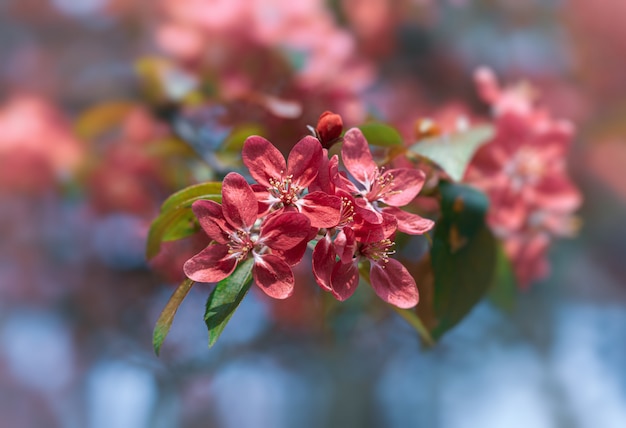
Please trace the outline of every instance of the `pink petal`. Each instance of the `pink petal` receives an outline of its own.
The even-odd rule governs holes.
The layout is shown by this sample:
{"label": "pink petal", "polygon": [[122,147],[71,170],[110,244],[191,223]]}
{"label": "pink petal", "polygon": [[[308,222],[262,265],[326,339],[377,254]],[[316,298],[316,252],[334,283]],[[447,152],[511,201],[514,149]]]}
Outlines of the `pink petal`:
{"label": "pink petal", "polygon": [[365,185],[369,185],[376,175],[377,166],[374,161],[367,142],[364,136],[358,128],[353,128],[345,133],[343,146],[341,151],[342,155],[342,159],[346,168],[356,180]]}
{"label": "pink petal", "polygon": [[260,256],[256,256],[253,271],[253,277],[257,285],[270,297],[278,299],[284,299],[288,297],[293,293],[294,283],[294,276],[288,264],[280,258],[274,255],[267,254]]}
{"label": "pink petal", "polygon": [[353,227],[357,241],[364,243],[371,243],[380,241],[393,235],[398,228],[397,225],[397,221],[395,217],[388,215],[383,215],[380,224],[374,224],[367,222],[362,222],[356,223]]}
{"label": "pink petal", "polygon": [[259,241],[264,245],[277,250],[288,250],[293,248],[298,245],[308,237],[310,229],[310,221],[306,216],[297,212],[285,212],[271,217],[266,220],[262,226]]}
{"label": "pink petal", "polygon": [[432,229],[434,225],[433,221],[412,213],[407,212],[396,207],[385,207],[382,213],[395,217],[397,224],[397,229],[404,233],[412,235],[421,235]]}
{"label": "pink petal", "polygon": [[321,191],[317,191],[308,194],[304,197],[298,200],[296,204],[300,211],[309,218],[312,226],[318,228],[327,228],[336,226],[339,222],[341,217],[341,209],[342,203],[340,197],[327,194]]}
{"label": "pink petal", "polygon": [[237,264],[237,259],[228,253],[229,249],[228,245],[217,244],[207,246],[204,250],[185,262],[183,269],[186,276],[196,282],[217,282],[229,276],[234,270]]}
{"label": "pink petal", "polygon": [[355,254],[357,247],[356,237],[353,229],[349,227],[345,227],[340,231],[339,231],[335,239],[334,244],[335,250],[340,259],[341,263],[351,263]]}
{"label": "pink petal", "polygon": [[332,293],[337,300],[344,301],[354,294],[359,282],[359,275],[357,265],[358,264],[350,262],[352,263],[336,263],[332,275]]}
{"label": "pink petal", "polygon": [[246,139],[242,151],[242,158],[244,163],[249,170],[253,178],[259,183],[266,187],[270,187],[269,178],[280,179],[285,173],[287,169],[285,160],[283,156],[277,148],[264,138],[259,136],[251,136]]}
{"label": "pink petal", "polygon": [[202,228],[211,239],[221,244],[226,244],[229,240],[229,233],[231,229],[223,215],[222,206],[216,202],[208,200],[197,200],[192,205],[192,210]]}
{"label": "pink petal", "polygon": [[232,172],[227,174],[223,181],[222,192],[222,206],[224,215],[230,224],[239,229],[247,228],[252,226],[258,217],[258,205],[256,202],[256,197],[254,192],[243,176],[237,173]]}
{"label": "pink petal", "polygon": [[270,198],[270,194],[267,189],[267,188],[259,184],[252,184],[251,187],[254,193],[258,203],[258,212],[260,217],[264,216],[265,214],[269,213],[272,207],[272,199]]}
{"label": "pink petal", "polygon": [[316,245],[313,251],[312,260],[312,268],[315,279],[318,285],[326,291],[331,291],[331,277],[336,258],[336,254],[331,241],[328,237],[324,236]]}
{"label": "pink petal", "polygon": [[386,171],[382,176],[383,180],[393,176],[392,183],[392,193],[384,196],[380,199],[386,204],[392,206],[404,206],[411,202],[418,194],[424,185],[425,179],[425,175],[423,171],[415,169],[402,168],[400,169],[394,169]]}
{"label": "pink petal", "polygon": [[537,186],[535,190],[535,203],[541,208],[555,211],[565,213],[571,212],[579,208],[582,202],[582,197],[579,191],[567,177],[563,174],[555,174],[545,177]]}
{"label": "pink petal", "polygon": [[388,259],[387,263],[376,263],[372,262],[370,271],[371,285],[377,295],[386,302],[401,308],[410,308],[416,306],[419,300],[419,293],[414,279],[411,275],[401,263],[394,259]]}
{"label": "pink petal", "polygon": [[308,247],[308,240],[304,240],[295,246],[287,250],[272,250],[272,254],[273,254],[284,260],[289,266],[293,266],[299,263],[302,259]]}
{"label": "pink petal", "polygon": [[319,140],[311,136],[306,136],[297,143],[292,149],[289,155],[287,163],[288,167],[287,171],[287,175],[293,175],[293,179],[294,183],[302,188],[306,188],[315,179],[322,164],[323,150]]}
{"label": "pink petal", "polygon": [[[334,189],[331,182],[331,169],[330,164],[331,160],[328,159],[327,155],[327,151],[325,148],[323,151],[322,161],[320,165],[318,173],[315,179],[308,187],[309,192],[322,191],[326,193],[332,194],[334,193]],[[338,162],[337,156],[336,155],[331,159]]]}

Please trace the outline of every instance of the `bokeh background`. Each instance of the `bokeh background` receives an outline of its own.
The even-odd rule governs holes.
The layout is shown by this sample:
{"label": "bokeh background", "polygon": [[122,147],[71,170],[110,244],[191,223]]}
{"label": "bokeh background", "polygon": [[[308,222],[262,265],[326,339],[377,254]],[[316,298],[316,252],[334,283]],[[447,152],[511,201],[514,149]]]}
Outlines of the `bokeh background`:
{"label": "bokeh background", "polygon": [[[309,0],[305,1],[127,0],[0,0],[0,427],[87,427],[91,428],[194,427],[522,427],[626,427],[626,81],[626,3],[621,0]],[[210,149],[236,126],[266,125],[263,131],[284,148],[295,142],[325,109],[340,112],[349,126],[373,116],[394,124],[410,137],[415,119],[461,105],[481,109],[472,80],[473,71],[482,64],[491,67],[503,82],[529,81],[555,116],[571,119],[578,129],[570,158],[570,173],[584,194],[579,237],[558,242],[550,251],[551,276],[518,295],[514,309],[507,313],[484,301],[434,349],[423,349],[411,328],[387,310],[369,305],[370,296],[362,292],[331,313],[320,307],[318,290],[305,287],[286,303],[274,303],[250,292],[216,347],[209,350],[202,315],[210,288],[195,287],[182,305],[159,359],[152,352],[151,328],[181,275],[176,267],[203,242],[168,248],[150,267],[143,256],[147,230],[165,196],[189,183],[211,178],[215,170],[228,169],[230,160],[216,157]],[[172,119],[172,101],[194,84],[199,70],[215,97],[200,110]],[[171,140],[171,128],[189,126],[194,155]],[[144,87],[155,71],[166,83],[166,97]]]}

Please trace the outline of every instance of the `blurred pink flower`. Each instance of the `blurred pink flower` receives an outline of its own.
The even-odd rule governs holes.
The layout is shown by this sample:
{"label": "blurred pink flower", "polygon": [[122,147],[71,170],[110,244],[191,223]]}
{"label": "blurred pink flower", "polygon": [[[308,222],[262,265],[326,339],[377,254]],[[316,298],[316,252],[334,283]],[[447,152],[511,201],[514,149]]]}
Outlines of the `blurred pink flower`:
{"label": "blurred pink flower", "polygon": [[0,178],[0,189],[7,191],[34,191],[52,187],[56,183],[71,176],[79,165],[84,155],[84,145],[73,135],[69,125],[58,110],[45,100],[32,96],[16,96],[0,107]]}
{"label": "blurred pink flower", "polygon": [[[306,110],[298,114],[311,124],[324,109],[331,109],[342,115],[347,123],[356,124],[364,119],[366,111],[358,95],[373,82],[373,66],[357,57],[355,42],[351,34],[338,26],[331,11],[323,0],[288,1],[282,0],[222,1],[200,0],[162,0],[164,18],[156,32],[157,42],[164,51],[199,73],[206,69],[217,79],[219,95],[229,100],[239,99],[264,101],[268,96],[300,102]],[[263,70],[257,70],[257,61],[263,61]],[[267,108],[266,103],[260,102],[261,106]],[[290,69],[284,70],[286,64]]]}
{"label": "blurred pink flower", "polygon": [[552,236],[566,236],[574,233],[576,224],[572,216],[581,203],[581,194],[568,177],[566,169],[566,157],[573,134],[573,126],[567,121],[553,119],[548,112],[534,105],[531,87],[522,85],[506,88],[500,88],[490,70],[480,69],[476,74],[479,92],[482,98],[491,104],[495,120],[496,134],[492,141],[482,147],[472,161],[466,174],[466,181],[483,190],[489,198],[491,204],[488,214],[488,223],[497,236],[504,240],[507,253],[512,260],[521,285],[526,286],[534,279],[542,277],[548,271],[542,258]]}

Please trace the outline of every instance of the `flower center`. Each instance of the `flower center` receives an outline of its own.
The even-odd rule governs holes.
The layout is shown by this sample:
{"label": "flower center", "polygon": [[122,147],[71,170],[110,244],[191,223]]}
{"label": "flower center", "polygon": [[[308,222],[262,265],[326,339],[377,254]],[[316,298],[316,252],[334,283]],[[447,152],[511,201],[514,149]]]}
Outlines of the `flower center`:
{"label": "flower center", "polygon": [[514,190],[519,191],[523,187],[528,184],[532,185],[538,181],[544,173],[544,164],[542,160],[535,151],[527,149],[520,149],[513,157],[505,168],[505,171],[512,181],[512,186]]}
{"label": "flower center", "polygon": [[396,243],[388,239],[383,239],[383,240],[363,245],[360,250],[361,254],[372,261],[378,263],[382,261],[383,263],[387,263],[390,255],[394,254],[396,252],[392,248]]}
{"label": "flower center", "polygon": [[293,205],[297,201],[302,189],[293,183],[293,175],[289,175],[279,180],[272,178],[269,179],[270,186],[268,190],[271,195],[278,200],[283,203],[284,206]]}
{"label": "flower center", "polygon": [[380,170],[377,169],[375,179],[371,183],[370,187],[365,196],[365,197],[369,202],[373,202],[384,198],[384,197],[399,193],[402,191],[400,190],[394,190],[393,180],[394,178],[392,173],[382,174]]}
{"label": "flower center", "polygon": [[354,221],[354,208],[352,203],[349,198],[345,197],[341,197],[341,203],[342,201],[340,212],[340,220],[337,227],[340,228],[349,224]]}
{"label": "flower center", "polygon": [[252,236],[247,232],[243,230],[238,230],[230,235],[230,239],[227,245],[228,245],[229,249],[228,253],[237,258],[238,262],[246,258],[250,250],[254,249],[255,241],[255,235]]}

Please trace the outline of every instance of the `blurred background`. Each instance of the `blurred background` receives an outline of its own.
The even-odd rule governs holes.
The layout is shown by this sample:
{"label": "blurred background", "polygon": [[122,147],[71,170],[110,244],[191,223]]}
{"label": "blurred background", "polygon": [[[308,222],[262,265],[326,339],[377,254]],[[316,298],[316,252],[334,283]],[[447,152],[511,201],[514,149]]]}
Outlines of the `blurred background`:
{"label": "blurred background", "polygon": [[[626,415],[626,168],[626,3],[621,0],[305,0],[299,1],[267,0],[0,0],[0,427],[378,427],[625,427]],[[190,241],[168,245],[149,265],[143,256],[147,232],[161,202],[174,191],[192,183],[215,178],[234,167],[242,134],[261,133],[287,151],[325,109],[341,113],[347,128],[372,116],[397,126],[410,140],[416,119],[458,109],[485,113],[473,84],[472,73],[481,64],[492,68],[502,82],[529,81],[553,115],[574,121],[578,132],[570,156],[570,173],[584,195],[579,236],[556,243],[550,251],[551,275],[518,295],[514,309],[507,313],[484,301],[434,349],[424,349],[410,327],[362,292],[329,312],[315,287],[299,287],[292,299],[277,303],[250,292],[216,346],[209,351],[202,315],[210,288],[196,286],[182,305],[159,359],[151,346],[152,327],[181,276],[180,264],[206,243]]]}

